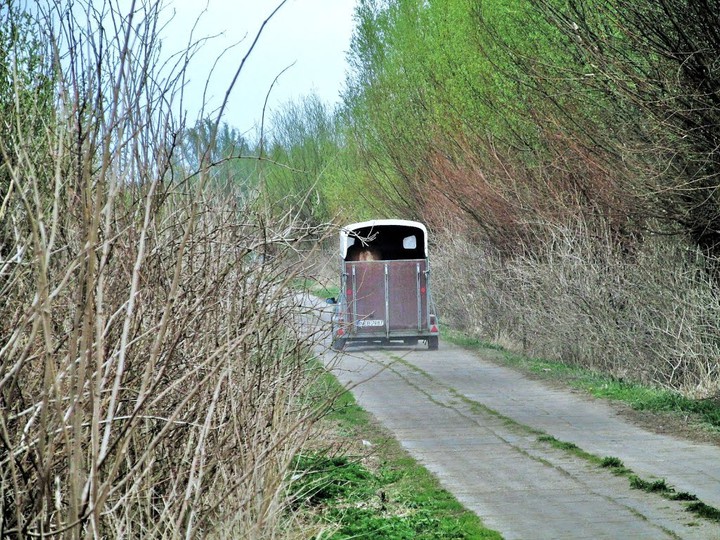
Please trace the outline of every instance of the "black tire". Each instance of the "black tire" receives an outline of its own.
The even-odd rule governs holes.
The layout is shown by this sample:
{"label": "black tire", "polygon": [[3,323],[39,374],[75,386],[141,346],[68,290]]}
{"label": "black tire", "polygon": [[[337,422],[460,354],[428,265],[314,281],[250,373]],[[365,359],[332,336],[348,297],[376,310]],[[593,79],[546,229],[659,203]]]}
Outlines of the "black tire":
{"label": "black tire", "polygon": [[346,345],[346,339],[342,338],[338,338],[334,339],[331,346],[333,350],[340,351],[344,350],[344,349]]}
{"label": "black tire", "polygon": [[428,337],[428,350],[434,351],[439,349],[439,337],[437,336],[430,336],[432,337]]}

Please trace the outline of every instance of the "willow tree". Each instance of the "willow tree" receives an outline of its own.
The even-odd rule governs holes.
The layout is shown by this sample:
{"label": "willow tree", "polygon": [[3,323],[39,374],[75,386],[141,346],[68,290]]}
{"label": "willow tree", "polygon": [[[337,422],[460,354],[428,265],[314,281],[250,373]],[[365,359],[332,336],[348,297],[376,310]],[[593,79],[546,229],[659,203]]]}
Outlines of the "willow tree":
{"label": "willow tree", "polygon": [[[351,49],[352,72],[348,82],[346,102],[353,134],[365,152],[367,167],[376,178],[377,193],[398,211],[439,223],[454,215],[478,228],[489,241],[510,250],[530,242],[539,222],[563,220],[572,215],[627,213],[616,209],[621,198],[605,171],[587,157],[594,129],[587,129],[580,141],[559,117],[571,111],[577,126],[592,125],[594,115],[601,111],[602,97],[596,94],[590,100],[575,92],[581,85],[548,85],[576,67],[577,60],[564,49],[566,38],[526,0],[473,2],[466,0],[439,2],[415,0],[373,1],[362,1],[357,11],[358,25]],[[587,111],[581,104],[587,102],[594,104]]]}
{"label": "willow tree", "polygon": [[606,130],[616,132],[614,148],[618,163],[627,163],[635,175],[643,179],[643,190],[652,216],[667,224],[671,229],[688,235],[706,254],[720,255],[720,151],[720,64],[716,61],[720,54],[720,4],[716,2],[697,2],[690,0],[671,0],[632,2],[624,0],[575,0],[566,4],[534,0],[546,19],[567,36],[566,48],[583,65],[586,76],[579,79],[584,87],[605,96],[604,104],[617,122]]}

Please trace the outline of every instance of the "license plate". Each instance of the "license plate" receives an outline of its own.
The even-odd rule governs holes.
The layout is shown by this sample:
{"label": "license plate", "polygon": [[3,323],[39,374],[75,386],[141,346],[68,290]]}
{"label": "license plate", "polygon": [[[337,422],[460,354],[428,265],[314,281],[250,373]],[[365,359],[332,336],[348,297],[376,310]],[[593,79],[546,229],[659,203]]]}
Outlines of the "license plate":
{"label": "license plate", "polygon": [[360,327],[380,327],[384,326],[384,320],[374,319],[364,319],[366,320],[361,320],[357,321],[357,326]]}

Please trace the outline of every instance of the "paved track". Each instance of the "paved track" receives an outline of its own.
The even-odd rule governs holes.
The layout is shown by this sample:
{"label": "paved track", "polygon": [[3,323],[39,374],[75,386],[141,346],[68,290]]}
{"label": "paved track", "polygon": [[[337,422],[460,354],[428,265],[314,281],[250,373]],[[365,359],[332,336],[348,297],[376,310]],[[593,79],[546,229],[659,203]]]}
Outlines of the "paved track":
{"label": "paved track", "polygon": [[539,440],[540,431],[596,455],[617,457],[643,479],[663,479],[678,490],[696,494],[705,503],[720,508],[720,448],[654,434],[627,422],[602,402],[553,388],[494,363],[491,350],[485,357],[442,342],[440,351],[432,352],[418,348],[349,348],[340,356],[328,351],[322,357],[342,382],[349,385],[361,383],[352,390],[360,404],[396,435],[404,447],[439,478],[442,484],[468,508],[476,512],[488,526],[500,532],[507,540],[612,539],[720,539],[720,526],[686,512],[686,503],[669,501],[657,495],[631,489],[627,477],[620,477]]}

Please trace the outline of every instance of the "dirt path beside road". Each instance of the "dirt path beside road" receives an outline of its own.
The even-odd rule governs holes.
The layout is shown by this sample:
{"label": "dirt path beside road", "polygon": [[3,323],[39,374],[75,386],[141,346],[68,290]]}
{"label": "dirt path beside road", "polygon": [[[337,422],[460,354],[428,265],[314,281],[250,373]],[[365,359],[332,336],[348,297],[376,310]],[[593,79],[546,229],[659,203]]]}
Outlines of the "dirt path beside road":
{"label": "dirt path beside road", "polygon": [[343,384],[360,384],[352,390],[360,404],[392,432],[411,454],[434,473],[449,491],[507,539],[644,539],[679,538],[720,539],[720,526],[686,511],[687,503],[671,501],[654,494],[630,488],[628,479],[549,444],[543,434],[574,445],[599,457],[611,456],[618,458],[644,480],[663,479],[676,490],[692,493],[708,505],[720,507],[720,448],[649,432],[628,422],[606,404],[531,380],[519,373],[492,362],[492,351],[486,357],[442,342],[441,351],[431,352],[422,348],[349,348],[338,357],[328,351],[323,358]]}

